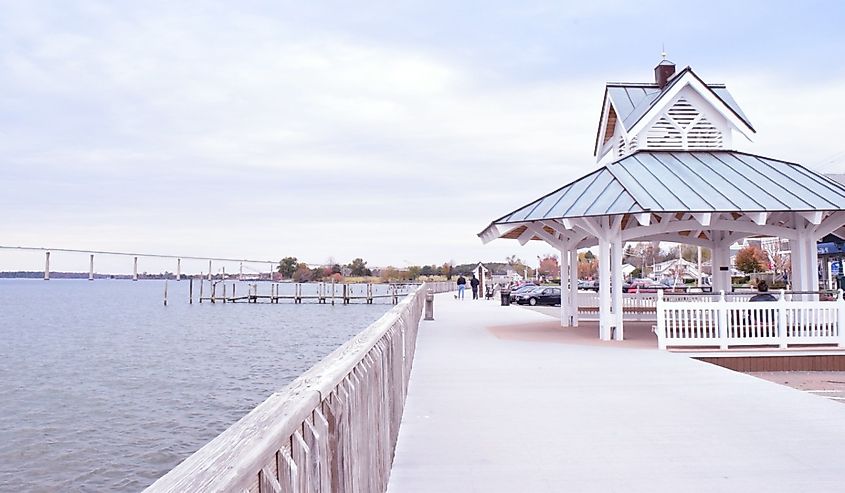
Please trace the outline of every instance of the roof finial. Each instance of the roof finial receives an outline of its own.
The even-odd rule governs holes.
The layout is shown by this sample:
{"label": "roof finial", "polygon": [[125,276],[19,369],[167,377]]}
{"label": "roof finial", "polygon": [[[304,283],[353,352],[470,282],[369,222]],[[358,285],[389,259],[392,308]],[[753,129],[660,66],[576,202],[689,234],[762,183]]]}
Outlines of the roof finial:
{"label": "roof finial", "polygon": [[662,43],[661,48],[661,55],[663,60],[666,60],[667,58],[667,54],[665,50],[665,43]]}

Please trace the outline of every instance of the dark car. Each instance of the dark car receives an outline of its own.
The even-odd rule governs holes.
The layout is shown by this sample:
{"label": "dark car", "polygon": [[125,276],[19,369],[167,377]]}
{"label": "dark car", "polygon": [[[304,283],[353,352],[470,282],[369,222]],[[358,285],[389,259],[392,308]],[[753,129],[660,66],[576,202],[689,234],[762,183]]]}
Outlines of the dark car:
{"label": "dark car", "polygon": [[532,283],[528,283],[522,285],[517,288],[510,291],[509,299],[511,303],[515,302],[518,295],[523,294],[529,291],[531,291],[537,288],[537,285]]}
{"label": "dark car", "polygon": [[517,304],[521,305],[526,304],[533,306],[538,305],[560,305],[561,301],[561,293],[560,288],[552,287],[539,287],[531,291],[518,295],[516,299]]}

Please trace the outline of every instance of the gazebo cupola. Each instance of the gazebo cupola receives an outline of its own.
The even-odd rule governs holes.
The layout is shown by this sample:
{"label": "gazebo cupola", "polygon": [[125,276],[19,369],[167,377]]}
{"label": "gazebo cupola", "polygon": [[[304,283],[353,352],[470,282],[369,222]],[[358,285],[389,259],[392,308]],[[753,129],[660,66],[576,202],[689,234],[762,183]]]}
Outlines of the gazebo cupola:
{"label": "gazebo cupola", "polygon": [[706,84],[688,67],[676,73],[674,64],[664,58],[655,68],[655,83],[608,83],[606,87],[594,151],[599,162],[606,157],[615,160],[639,150],[708,150],[732,148],[732,133],[736,132],[748,139],[755,131],[750,122],[723,84]]}

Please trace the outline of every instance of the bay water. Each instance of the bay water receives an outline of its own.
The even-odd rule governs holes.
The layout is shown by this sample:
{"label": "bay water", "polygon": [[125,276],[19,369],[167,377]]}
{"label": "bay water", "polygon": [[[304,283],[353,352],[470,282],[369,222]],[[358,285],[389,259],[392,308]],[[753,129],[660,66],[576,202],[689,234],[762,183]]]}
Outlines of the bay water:
{"label": "bay water", "polygon": [[[0,280],[0,491],[44,491],[140,491],[355,334],[379,318],[391,307],[387,299],[374,304],[330,305],[284,302],[277,304],[218,303],[188,304],[188,281],[168,282],[169,306],[163,306],[164,281],[87,280]],[[247,294],[247,283],[238,283],[238,294]],[[269,283],[263,283],[260,294],[269,294]],[[282,294],[293,291],[293,285],[282,285]],[[360,295],[366,287],[355,286]],[[305,290],[317,290],[312,283]]]}

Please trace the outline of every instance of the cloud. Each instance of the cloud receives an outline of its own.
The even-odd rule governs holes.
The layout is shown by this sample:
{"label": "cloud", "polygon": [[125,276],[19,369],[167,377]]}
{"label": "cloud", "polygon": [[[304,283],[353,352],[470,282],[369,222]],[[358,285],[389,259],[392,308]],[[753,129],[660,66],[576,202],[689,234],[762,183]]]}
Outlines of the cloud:
{"label": "cloud", "polygon": [[[483,246],[474,235],[495,218],[594,169],[592,146],[605,78],[631,77],[638,58],[599,52],[610,40],[592,42],[608,8],[614,21],[636,15],[621,4],[585,4],[577,10],[492,4],[473,12],[476,20],[442,6],[417,4],[327,7],[246,2],[237,9],[214,3],[145,2],[141,4],[22,2],[4,6],[0,22],[0,147],[6,189],[0,207],[15,212],[0,219],[4,242],[207,254],[221,256],[298,257],[307,259],[369,257],[374,264],[498,258],[514,252],[534,252],[507,241]],[[802,132],[800,139],[792,138],[798,121],[803,128],[832,128],[842,111],[834,97],[843,84],[832,76],[807,89],[782,79],[777,71],[753,67],[724,79],[760,130],[754,152],[800,160],[823,160],[837,149],[824,132]],[[650,66],[635,73],[649,76]]]}

